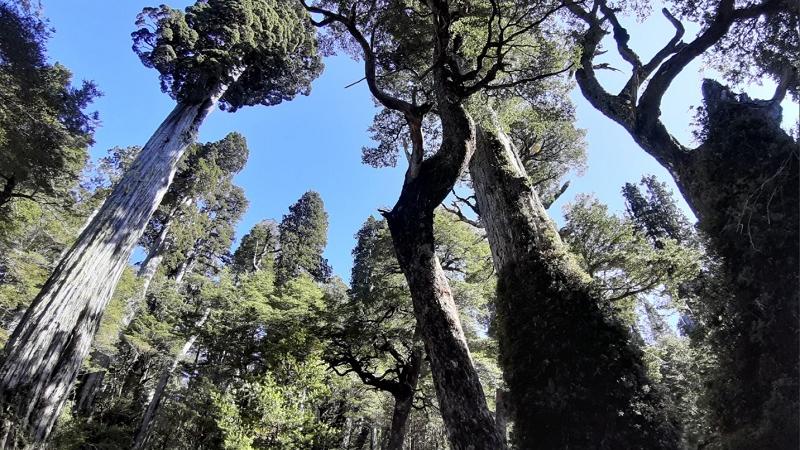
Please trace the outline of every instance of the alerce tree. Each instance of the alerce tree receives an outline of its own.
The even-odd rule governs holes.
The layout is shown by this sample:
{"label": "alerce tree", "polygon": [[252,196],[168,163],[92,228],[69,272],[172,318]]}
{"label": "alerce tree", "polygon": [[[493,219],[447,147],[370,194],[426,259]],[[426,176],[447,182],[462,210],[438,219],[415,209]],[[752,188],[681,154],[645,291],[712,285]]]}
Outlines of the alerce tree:
{"label": "alerce tree", "polygon": [[170,184],[181,156],[194,139],[201,123],[218,103],[223,110],[234,111],[246,105],[273,105],[308,92],[310,82],[321,70],[315,42],[302,7],[292,3],[274,0],[209,0],[198,2],[182,11],[164,6],[144,9],[136,22],[141,28],[133,33],[134,49],[144,64],[159,70],[162,88],[177,101],[177,105],[152,136],[96,215],[61,261],[27,312],[8,343],[0,373],[0,399],[3,409],[6,447],[13,447],[18,439],[40,442],[48,436],[89,347],[103,312],[130,254]]}
{"label": "alerce tree", "polygon": [[[800,354],[797,290],[799,280],[800,228],[798,186],[800,170],[796,140],[781,128],[781,102],[787,93],[798,98],[798,59],[800,11],[795,1],[773,0],[740,3],[729,0],[714,2],[675,1],[680,17],[700,21],[701,31],[691,40],[684,43],[684,25],[665,8],[662,12],[675,28],[675,36],[647,61],[630,47],[631,35],[622,23],[620,7],[598,0],[586,4],[570,3],[568,8],[583,26],[579,38],[583,53],[575,77],[585,98],[598,110],[623,127],[647,153],[669,171],[709,240],[708,247],[722,262],[724,275],[732,296],[711,308],[707,319],[713,331],[711,343],[718,353],[719,367],[708,398],[715,409],[714,425],[725,448],[796,448],[800,443],[795,429],[800,416],[798,401]],[[706,54],[732,81],[773,79],[778,83],[773,99],[754,100],[743,94],[737,94],[713,80],[705,80],[702,87],[704,102],[700,116],[699,145],[692,149],[678,142],[660,119],[661,103],[672,81],[695,59]],[[631,75],[618,95],[611,93],[597,80],[596,69],[607,66],[596,62],[603,38],[610,33],[619,55],[631,66]]]}

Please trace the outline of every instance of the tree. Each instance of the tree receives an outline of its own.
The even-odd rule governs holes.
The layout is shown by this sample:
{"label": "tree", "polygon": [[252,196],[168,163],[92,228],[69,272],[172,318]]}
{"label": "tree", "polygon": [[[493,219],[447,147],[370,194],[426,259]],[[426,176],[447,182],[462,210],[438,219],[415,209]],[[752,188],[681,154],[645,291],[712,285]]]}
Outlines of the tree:
{"label": "tree", "polygon": [[277,284],[281,285],[285,282],[303,273],[307,273],[319,281],[326,281],[330,276],[331,269],[322,254],[327,241],[327,232],[328,220],[320,194],[309,190],[295,204],[291,206],[278,227],[280,254],[276,262]]}
{"label": "tree", "polygon": [[485,225],[498,278],[497,295],[497,331],[500,342],[500,359],[509,389],[515,427],[513,439],[520,448],[528,448],[538,445],[550,448],[599,446],[603,448],[676,448],[678,436],[674,421],[665,415],[663,398],[650,388],[640,351],[633,345],[626,329],[613,317],[608,304],[587,280],[587,276],[572,259],[525,173],[511,144],[502,130],[480,127],[477,149],[470,164],[470,172],[482,221]]}
{"label": "tree", "polygon": [[38,17],[4,1],[0,6],[0,27],[4,30],[0,43],[0,104],[0,202],[1,209],[13,199],[24,198],[40,202],[70,203],[67,192],[78,180],[87,158],[87,147],[93,143],[93,136],[98,114],[83,111],[100,93],[92,83],[84,81],[80,87],[72,87],[70,70],[59,64],[48,64],[45,47],[49,34],[47,25]]}
{"label": "tree", "polygon": [[[453,301],[452,293],[436,255],[433,228],[434,211],[450,192],[466,168],[475,147],[475,126],[465,104],[476,92],[510,88],[568,70],[554,65],[536,51],[521,52],[518,59],[505,58],[512,48],[537,49],[547,40],[524,41],[561,8],[559,4],[515,5],[511,2],[454,2],[435,0],[410,4],[358,1],[319,1],[307,6],[308,11],[322,15],[318,25],[327,28],[329,38],[364,61],[365,79],[372,95],[381,106],[397,117],[395,130],[405,136],[389,148],[398,151],[399,144],[403,144],[408,167],[399,199],[391,211],[383,211],[393,238],[395,252],[411,291],[417,323],[430,357],[434,383],[452,448],[503,448],[504,443],[489,412]],[[425,141],[426,118],[435,108],[437,139]]]}
{"label": "tree", "polygon": [[[407,439],[411,439],[412,416],[416,410],[428,415],[434,411],[430,389],[430,374],[419,330],[416,326],[410,293],[396,257],[386,221],[369,217],[356,235],[357,242],[353,252],[354,261],[349,295],[329,307],[324,333],[328,346],[323,357],[333,371],[342,376],[353,375],[365,385],[388,394],[391,398],[384,441],[386,448],[401,449]],[[465,324],[465,335],[469,341],[483,386],[496,388],[498,383],[494,376],[497,370],[492,361],[496,355],[486,336],[488,309],[494,284],[488,247],[476,230],[440,208],[436,214],[434,226],[437,244],[436,251],[453,291],[461,322]],[[417,432],[424,431],[425,426],[417,425]]]}
{"label": "tree", "polygon": [[320,64],[315,52],[315,43],[301,9],[292,4],[265,0],[257,2],[215,0],[191,5],[183,12],[166,7],[146,8],[137,20],[141,28],[133,34],[135,50],[146,66],[157,68],[161,75],[162,88],[177,100],[177,105],[148,142],[76,243],[65,255],[6,345],[4,364],[0,368],[0,391],[5,413],[12,416],[6,423],[21,428],[6,440],[6,446],[28,434],[37,443],[46,438],[65,400],[119,276],[147,223],[169,186],[181,157],[205,117],[218,102],[222,108],[232,111],[247,105],[273,105],[308,91],[309,82],[319,73]]}
{"label": "tree", "polygon": [[246,234],[242,238],[240,245],[233,254],[232,269],[235,273],[251,273],[263,270],[269,273],[273,272],[275,263],[274,259],[279,247],[278,238],[279,235],[278,226],[274,221],[266,220],[257,224]]}
{"label": "tree", "polygon": [[[780,128],[781,109],[779,104],[787,92],[797,95],[796,56],[798,12],[796,5],[779,0],[771,0],[739,6],[728,0],[715,3],[675,2],[684,16],[700,20],[702,30],[690,42],[683,42],[684,26],[666,8],[662,11],[676,29],[674,37],[646,63],[629,46],[631,37],[620,21],[617,10],[600,1],[587,5],[569,4],[569,9],[586,27],[580,31],[581,61],[575,76],[582,93],[594,107],[623,127],[647,153],[668,170],[697,218],[699,229],[708,236],[708,249],[722,261],[722,271],[734,299],[714,309],[725,320],[717,325],[715,344],[721,363],[710,399],[716,412],[715,427],[721,436],[721,445],[733,448],[797,448],[798,437],[787,424],[800,420],[798,367],[799,363],[797,290],[800,246],[797,184],[800,174],[796,141]],[[689,63],[705,53],[718,61],[734,56],[735,66],[752,67],[752,71],[727,72],[734,80],[766,75],[776,79],[778,85],[772,100],[753,100],[708,79],[702,83],[704,105],[700,110],[699,146],[689,149],[672,136],[659,117],[661,101],[672,81]],[[597,80],[595,58],[609,26],[619,54],[632,66],[631,76],[619,95],[610,94]]]}

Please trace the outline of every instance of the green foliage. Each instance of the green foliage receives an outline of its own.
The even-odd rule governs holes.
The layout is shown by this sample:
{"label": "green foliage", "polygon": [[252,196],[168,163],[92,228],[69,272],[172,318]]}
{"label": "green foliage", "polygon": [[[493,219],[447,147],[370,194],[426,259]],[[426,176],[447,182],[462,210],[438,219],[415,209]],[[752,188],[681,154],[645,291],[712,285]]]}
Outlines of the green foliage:
{"label": "green foliage", "polygon": [[242,239],[239,246],[233,255],[232,268],[234,272],[243,273],[256,272],[261,270],[272,272],[274,264],[274,257],[278,250],[278,228],[276,223],[272,221],[262,221],[254,226]]}
{"label": "green foliage", "polygon": [[657,293],[663,295],[676,292],[681,284],[695,278],[700,272],[700,255],[696,250],[682,245],[673,239],[665,238],[659,240],[660,248],[654,246],[642,232],[638,232],[630,219],[617,217],[609,213],[607,207],[591,196],[579,196],[576,201],[565,208],[566,223],[561,233],[573,253],[577,256],[583,270],[591,276],[603,297],[612,301],[622,300],[633,296]]}
{"label": "green foliage", "polygon": [[280,254],[276,265],[278,284],[281,285],[291,278],[303,273],[309,274],[319,281],[326,281],[330,276],[331,269],[322,255],[327,241],[328,216],[324,209],[323,201],[319,194],[313,191],[304,193],[296,203],[289,208],[289,213],[284,216],[279,226],[279,234]]}
{"label": "green foliage", "polygon": [[313,29],[304,10],[298,3],[273,0],[209,0],[198,2],[181,11],[165,6],[145,8],[137,18],[138,30],[132,33],[135,51],[145,66],[154,68],[160,72],[162,90],[181,101],[202,101],[215,86],[227,85],[227,90],[220,102],[223,108],[232,111],[247,105],[274,105],[309,91],[310,83],[321,71],[322,65],[317,55]]}
{"label": "green foliage", "polygon": [[12,199],[22,197],[42,202],[69,203],[71,199],[67,194],[77,181],[87,158],[87,146],[92,144],[97,115],[83,112],[99,93],[92,83],[86,82],[79,88],[71,86],[71,73],[62,65],[48,63],[44,47],[47,37],[46,26],[38,17],[20,12],[17,8],[4,2],[0,6],[0,29],[4,30],[0,38],[0,132],[0,179],[3,187],[0,191],[0,208]]}

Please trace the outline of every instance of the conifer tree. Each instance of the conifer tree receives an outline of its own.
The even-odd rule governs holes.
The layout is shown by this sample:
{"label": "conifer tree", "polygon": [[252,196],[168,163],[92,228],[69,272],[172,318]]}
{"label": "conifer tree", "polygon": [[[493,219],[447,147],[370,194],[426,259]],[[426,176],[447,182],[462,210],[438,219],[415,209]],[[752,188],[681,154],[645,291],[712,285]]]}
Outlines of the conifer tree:
{"label": "conifer tree", "polygon": [[278,225],[280,254],[276,263],[276,270],[277,282],[279,286],[302,273],[306,273],[319,281],[326,281],[330,276],[331,269],[322,254],[327,242],[327,233],[328,221],[323,202],[319,194],[311,190],[302,195],[296,203],[289,208],[289,212]]}
{"label": "conifer tree", "polygon": [[78,180],[87,158],[87,147],[93,143],[94,129],[97,123],[97,114],[83,111],[100,94],[93,83],[84,81],[81,87],[72,87],[70,70],[59,64],[49,64],[44,46],[49,36],[48,25],[38,16],[10,3],[2,2],[0,6],[0,27],[3,31],[0,41],[0,132],[0,218],[5,219],[8,213],[4,208],[11,200],[22,198],[47,203],[69,204],[71,199],[67,193]]}
{"label": "conifer tree", "polygon": [[100,319],[128,258],[171,182],[180,159],[207,115],[217,104],[230,112],[247,105],[273,105],[308,91],[310,81],[319,73],[320,63],[315,52],[315,43],[302,9],[295,4],[269,0],[252,1],[211,0],[196,3],[181,11],[164,6],[145,9],[137,20],[141,28],[133,34],[134,48],[144,64],[159,71],[163,89],[177,101],[177,105],[151,138],[71,249],[67,252],[9,340],[0,371],[0,398],[5,416],[6,446],[11,447],[18,440],[43,441],[50,432],[94,336]]}

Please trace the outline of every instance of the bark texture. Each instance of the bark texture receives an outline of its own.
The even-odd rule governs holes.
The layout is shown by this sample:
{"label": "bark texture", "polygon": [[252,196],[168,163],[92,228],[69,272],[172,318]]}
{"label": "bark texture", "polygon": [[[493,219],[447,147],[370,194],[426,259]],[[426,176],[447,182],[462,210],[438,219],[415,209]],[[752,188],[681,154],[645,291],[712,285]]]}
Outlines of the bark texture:
{"label": "bark texture", "polygon": [[609,307],[589,287],[587,277],[570,258],[553,224],[540,201],[507,137],[492,130],[479,129],[476,151],[469,166],[482,221],[485,227],[498,277],[497,318],[501,362],[510,393],[508,400],[515,425],[512,439],[518,448],[566,449],[678,448],[678,434],[675,425],[663,415],[661,398],[650,389],[639,350],[634,346],[626,329],[614,319]]}
{"label": "bark texture", "polygon": [[[471,357],[448,282],[436,255],[433,228],[434,210],[446,196],[464,170],[474,150],[475,140],[474,124],[462,105],[451,100],[458,97],[447,90],[443,74],[438,74],[438,101],[442,126],[442,146],[436,154],[422,162],[422,152],[414,149],[420,160],[409,167],[400,197],[393,209],[385,214],[393,240],[395,252],[410,289],[416,319],[428,353],[437,396],[452,449],[504,449],[504,444],[497,430]],[[420,135],[415,141],[422,143]]]}
{"label": "bark texture", "polygon": [[179,103],[156,131],[95,216],[60,262],[28,310],[8,342],[0,372],[0,399],[6,424],[14,424],[13,429],[4,429],[2,446],[12,447],[19,438],[39,443],[47,437],[67,397],[68,392],[87,353],[104,311],[131,253],[151,216],[160,202],[173,178],[178,161],[189,144],[194,141],[198,128],[225,89],[218,89],[207,100],[196,104]]}

